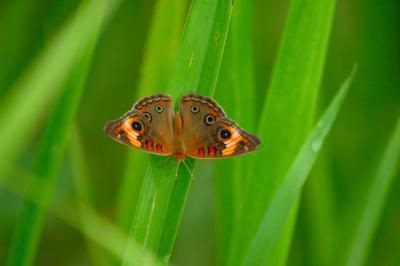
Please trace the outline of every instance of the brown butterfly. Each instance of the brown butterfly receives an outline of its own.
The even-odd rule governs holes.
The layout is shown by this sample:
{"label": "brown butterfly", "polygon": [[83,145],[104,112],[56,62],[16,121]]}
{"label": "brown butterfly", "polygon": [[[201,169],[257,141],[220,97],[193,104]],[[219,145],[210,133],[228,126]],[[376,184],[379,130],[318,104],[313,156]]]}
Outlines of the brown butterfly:
{"label": "brown butterfly", "polygon": [[233,121],[227,118],[222,108],[212,99],[192,93],[184,95],[180,100],[180,111],[174,114],[173,100],[170,96],[161,93],[139,99],[133,106],[131,110],[118,119],[106,123],[104,130],[110,137],[123,144],[151,153],[159,155],[174,155],[175,160],[179,163],[183,162],[186,156],[198,159],[206,159],[221,158],[241,155],[255,151],[257,147],[261,142],[257,136],[242,129]]}

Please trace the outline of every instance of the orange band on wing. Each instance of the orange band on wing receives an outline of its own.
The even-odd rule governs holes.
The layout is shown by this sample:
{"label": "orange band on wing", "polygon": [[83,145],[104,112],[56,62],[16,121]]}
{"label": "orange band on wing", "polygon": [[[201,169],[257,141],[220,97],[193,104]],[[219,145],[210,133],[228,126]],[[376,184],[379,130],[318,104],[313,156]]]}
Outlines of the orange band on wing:
{"label": "orange band on wing", "polygon": [[142,147],[142,143],[141,142],[137,140],[137,136],[133,134],[130,132],[126,132],[126,135],[130,144],[136,147],[142,148],[140,147]]}
{"label": "orange band on wing", "polygon": [[226,147],[226,148],[221,151],[223,152],[221,152],[223,156],[227,156],[233,154],[236,150],[240,142],[244,140],[243,138],[238,132],[234,132],[230,140],[229,140],[225,142],[224,143]]}
{"label": "orange band on wing", "polygon": [[142,147],[142,143],[138,140],[139,133],[136,132],[131,129],[131,121],[125,121],[121,126],[122,130],[123,129],[130,144],[136,147],[140,148]]}
{"label": "orange band on wing", "polygon": [[214,117],[219,118],[220,118],[220,114],[212,109],[209,110]]}
{"label": "orange band on wing", "polygon": [[225,149],[223,149],[221,153],[222,153],[223,156],[227,156],[233,154],[236,149],[236,146],[233,146],[233,147]]}

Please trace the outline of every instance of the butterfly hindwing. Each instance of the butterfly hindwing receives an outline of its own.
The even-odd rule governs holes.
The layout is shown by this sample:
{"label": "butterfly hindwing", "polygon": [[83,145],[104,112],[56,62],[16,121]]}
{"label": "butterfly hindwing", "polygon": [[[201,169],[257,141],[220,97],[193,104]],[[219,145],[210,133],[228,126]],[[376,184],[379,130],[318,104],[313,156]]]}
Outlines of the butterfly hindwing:
{"label": "butterfly hindwing", "polygon": [[216,139],[219,143],[223,143],[223,148],[220,152],[222,157],[237,156],[252,152],[256,150],[256,149],[261,143],[260,139],[255,135],[251,133],[246,131],[233,121],[228,118],[224,118],[216,123],[217,130]]}

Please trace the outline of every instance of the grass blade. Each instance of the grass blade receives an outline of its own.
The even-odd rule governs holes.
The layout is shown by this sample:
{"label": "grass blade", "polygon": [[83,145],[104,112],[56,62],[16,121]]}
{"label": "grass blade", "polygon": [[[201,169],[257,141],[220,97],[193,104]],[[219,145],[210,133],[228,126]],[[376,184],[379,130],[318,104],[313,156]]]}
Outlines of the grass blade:
{"label": "grass blade", "polygon": [[[213,96],[218,76],[231,16],[232,8],[232,2],[227,0],[209,1],[211,2],[194,0],[185,27],[173,75],[169,84],[169,89],[179,91],[186,86],[204,95]],[[166,218],[163,232],[158,253],[164,262],[169,261],[181,219],[191,180],[185,168],[184,174],[175,182]],[[195,75],[191,75],[186,79],[181,78],[182,73],[188,73],[198,73]],[[205,25],[208,27],[212,25],[205,36],[199,36],[204,30]],[[203,62],[197,59],[197,55],[204,53],[204,57]],[[203,14],[214,14],[213,19],[205,20],[208,17]],[[199,43],[195,43],[197,36],[201,38]],[[200,44],[206,47],[195,47]],[[185,56],[190,54],[190,57]]]}
{"label": "grass blade", "polygon": [[[101,248],[118,260],[122,259],[123,251],[127,236],[106,219],[98,214],[89,206],[84,201],[70,200],[68,196],[62,194],[63,202],[52,206],[49,210],[50,213],[68,225],[75,229],[88,239],[99,248]],[[25,200],[39,207],[41,203],[39,198],[25,193],[19,182],[21,178],[25,179],[34,179],[38,177],[13,165],[7,166],[11,168],[18,178],[10,178],[3,181],[2,187]],[[131,247],[131,251],[130,258],[135,266],[149,266],[162,265],[157,260],[153,254],[145,251],[138,245],[133,243]],[[81,223],[81,217],[76,215],[76,206],[80,209],[84,215],[83,219],[85,223]]]}
{"label": "grass blade", "polygon": [[[16,69],[18,64],[21,64],[22,58],[21,54],[25,45],[29,44],[31,49],[27,49],[31,54],[33,46],[29,38],[29,34],[27,29],[30,25],[29,16],[29,11],[34,8],[35,1],[30,0],[24,1],[17,0],[9,3],[9,6],[0,11],[0,15],[2,22],[0,26],[0,36],[7,36],[7,41],[3,41],[0,45],[0,58],[2,58],[2,62],[0,66],[0,96],[2,96],[7,88],[14,78],[12,73]],[[29,31],[32,32],[36,31],[30,26]],[[26,52],[22,54],[26,56]]]}
{"label": "grass blade", "polygon": [[190,11],[186,21],[174,68],[168,84],[167,90],[176,98],[189,91],[194,91],[206,95],[213,96],[217,80],[223,52],[232,9],[232,2],[225,0],[210,1],[210,0],[205,1],[193,0],[191,6]]}
{"label": "grass blade", "polygon": [[[0,131],[0,163],[5,160],[12,161],[26,146],[41,118],[51,103],[59,96],[62,85],[75,64],[75,59],[86,44],[88,37],[92,35],[93,26],[92,15],[98,13],[96,9],[96,5],[104,5],[105,0],[98,0],[91,4],[87,1],[83,2],[75,14],[54,37],[49,44],[33,61],[33,62],[17,81],[4,97],[0,100],[0,123],[7,126]],[[104,12],[104,20],[108,19],[120,1],[110,1],[112,2]],[[6,170],[0,166],[0,179]],[[29,119],[25,118],[29,113]]]}
{"label": "grass blade", "polygon": [[33,261],[44,224],[44,220],[48,205],[54,191],[55,183],[58,171],[63,157],[67,134],[80,100],[93,52],[102,26],[105,18],[107,7],[107,2],[93,2],[87,8],[88,18],[90,22],[87,26],[90,33],[84,40],[81,49],[74,59],[74,64],[70,73],[70,77],[63,88],[62,92],[49,121],[43,140],[34,171],[35,175],[39,178],[33,180],[27,192],[35,196],[41,204],[35,205],[30,200],[24,203],[21,217],[17,226],[15,232],[7,263],[7,265],[31,265]]}
{"label": "grass blade", "polygon": [[377,225],[384,207],[385,206],[385,202],[395,175],[399,168],[400,156],[400,118],[399,118],[395,129],[386,148],[385,152],[373,179],[372,185],[366,199],[362,214],[358,223],[348,255],[345,265],[363,265],[366,258],[367,258],[370,245],[375,233]]}
{"label": "grass blade", "polygon": [[[307,229],[304,233],[307,237],[309,245],[306,250],[308,252],[307,256],[311,258],[313,265],[329,265],[332,261],[336,261],[334,252],[337,234],[336,233],[339,227],[335,221],[335,209],[337,201],[332,182],[333,176],[329,170],[330,163],[332,163],[331,148],[328,142],[324,149],[320,154],[306,185],[304,189],[302,202],[303,206],[303,211],[306,216],[301,218],[314,222],[308,224]],[[315,250],[319,250],[319,252],[315,252]]]}
{"label": "grass blade", "polygon": [[[162,91],[165,87],[172,67],[178,42],[178,35],[180,31],[183,19],[183,15],[185,8],[185,0],[159,0],[156,5],[154,12],[154,17],[150,31],[146,47],[139,85],[136,94],[141,97]],[[131,150],[129,152],[118,199],[118,222],[124,230],[128,231],[132,218],[139,188],[147,165],[148,157],[141,152]]]}
{"label": "grass blade", "polygon": [[[265,211],[301,145],[304,141],[311,127],[314,117],[316,102],[324,65],[336,1],[332,0],[317,1],[305,0],[292,0],[289,9],[284,32],[265,103],[259,122],[258,134],[263,143],[255,155],[255,159],[246,178],[247,182],[245,197],[243,205],[247,210],[251,210],[251,216],[243,211],[239,223],[239,230],[229,254],[230,260],[228,265],[235,265],[240,264],[251,240],[255,233]],[[285,265],[297,209],[293,209],[293,218],[288,222],[287,229],[280,242],[281,246],[270,263],[272,265]]]}
{"label": "grass blade", "polygon": [[[90,182],[89,173],[85,156],[82,142],[79,130],[76,124],[73,127],[72,133],[70,139],[70,146],[68,150],[72,176],[79,215],[80,223],[81,228],[92,227],[93,224],[85,212],[88,208],[87,206],[94,206],[94,200],[92,190],[92,185]],[[94,265],[110,265],[110,261],[106,254],[99,249],[96,245],[97,244],[86,237],[86,244],[91,260]]]}
{"label": "grass blade", "polygon": [[[225,50],[215,98],[224,108],[227,114],[244,128],[252,132],[256,131],[255,120],[255,90],[253,72],[254,72],[253,49],[252,14],[251,1],[236,1],[232,15],[231,28],[228,35],[228,39]],[[214,181],[216,189],[216,198],[217,254],[217,265],[223,265],[227,260],[227,255],[235,229],[234,227],[239,225],[238,221],[244,192],[243,188],[245,175],[244,171],[246,171],[252,155],[236,158],[227,158],[223,160],[215,161],[216,169]]]}
{"label": "grass blade", "polygon": [[[194,0],[186,21],[173,72],[167,87],[167,92],[177,99],[181,95],[188,91],[197,91],[202,94],[209,95],[213,94],[217,78],[232,8],[231,1],[223,0],[210,0],[204,1]],[[166,263],[169,259],[179,225],[191,179],[185,168],[181,167],[178,173],[179,179],[174,181],[176,163],[170,158],[160,158],[152,155],[144,178],[138,201],[137,209],[133,221],[128,242],[135,239],[147,249],[155,251]],[[123,264],[128,265],[129,261],[125,260]],[[130,253],[128,248],[126,254]]]}
{"label": "grass blade", "polygon": [[245,259],[244,265],[269,265],[269,262],[279,247],[276,244],[280,239],[285,226],[289,218],[293,205],[296,201],[318,155],[324,140],[331,128],[346,96],[355,73],[355,69],[346,80],[335,97],[332,101],[319,121],[310,134],[298,153],[282,183],[278,189],[269,207],[265,213],[251,246]]}

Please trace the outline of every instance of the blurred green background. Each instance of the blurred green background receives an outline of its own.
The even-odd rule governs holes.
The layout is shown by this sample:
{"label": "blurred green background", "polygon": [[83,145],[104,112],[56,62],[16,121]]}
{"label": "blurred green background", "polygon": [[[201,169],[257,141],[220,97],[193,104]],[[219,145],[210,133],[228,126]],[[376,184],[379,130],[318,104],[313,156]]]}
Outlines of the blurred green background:
{"label": "blurred green background", "polygon": [[[396,123],[400,108],[400,2],[396,0],[374,1],[354,1],[338,1],[330,39],[324,75],[319,96],[318,109],[323,111],[354,63],[358,63],[358,70],[349,94],[320,156],[304,189],[287,265],[320,265],[316,253],[331,251],[326,256],[330,262],[342,256],[352,228],[381,157]],[[79,139],[92,196],[91,205],[98,213],[117,225],[117,202],[127,155],[131,151],[108,138],[103,131],[104,122],[120,116],[140,97],[137,90],[146,46],[157,0],[118,1],[108,19],[102,26],[84,84],[71,138]],[[35,68],[35,61],[74,15],[82,2],[74,0],[21,0],[9,1],[0,1],[0,115],[6,109],[5,104],[28,68]],[[213,162],[199,161],[195,170],[197,178],[192,185],[172,258],[173,265],[217,265],[214,180]],[[0,185],[0,265],[4,264],[10,248],[14,228],[20,218],[23,194],[27,188],[31,170],[39,153],[41,139],[54,104],[53,98],[49,98],[41,104],[42,111],[39,122],[34,124],[28,132],[15,132],[15,137],[25,133],[27,141],[21,149],[5,163],[7,171],[1,172]],[[272,1],[252,0],[252,8],[254,68],[255,85],[258,99],[262,99],[266,92],[275,60],[288,8],[288,1]],[[50,210],[33,265],[107,265],[108,258],[99,263],[92,262],[83,235]],[[400,265],[400,172],[398,171],[392,184],[365,265]],[[62,206],[74,193],[70,154],[76,145],[67,145],[67,156],[61,160],[61,171],[57,176],[57,186],[49,208],[63,212]],[[216,100],[223,102],[229,91],[219,92],[217,84]],[[329,201],[331,212],[318,208],[318,202]],[[31,113],[25,113],[16,123],[26,123]],[[182,28],[189,3],[182,8],[184,14],[179,20]],[[261,110],[263,102],[255,100],[256,110]],[[324,249],[317,245],[321,239],[327,243]],[[326,176],[323,183],[317,181],[320,175]],[[49,72],[49,75],[62,75],[62,72]],[[0,131],[9,125],[1,123]],[[162,86],[152,90],[163,92]],[[73,209],[71,215],[77,215],[77,209]],[[180,39],[176,38],[175,48]]]}

